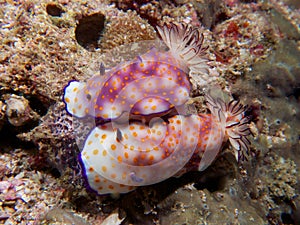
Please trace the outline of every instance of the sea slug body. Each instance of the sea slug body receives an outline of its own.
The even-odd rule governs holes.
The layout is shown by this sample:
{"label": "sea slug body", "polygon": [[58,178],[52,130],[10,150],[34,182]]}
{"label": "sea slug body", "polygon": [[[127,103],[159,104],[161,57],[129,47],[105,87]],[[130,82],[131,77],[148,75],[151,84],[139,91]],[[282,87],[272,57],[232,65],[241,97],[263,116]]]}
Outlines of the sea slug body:
{"label": "sea slug body", "polygon": [[[148,126],[140,122],[135,122],[128,125],[110,123],[100,126],[94,128],[86,140],[83,150],[79,157],[84,170],[84,174],[90,188],[99,194],[116,193],[126,193],[132,190],[137,186],[142,186],[160,182],[174,175],[185,166],[191,158],[193,154],[199,154],[202,158],[197,164],[197,170],[203,170],[210,165],[220,151],[222,143],[228,139],[235,145],[237,158],[249,154],[249,142],[247,138],[250,131],[246,124],[250,118],[244,116],[244,112],[245,108],[235,101],[231,102],[227,105],[208,96],[207,97],[208,106],[211,110],[211,114],[189,115],[190,116],[177,115],[169,118],[167,122],[160,119]],[[236,120],[242,118],[242,124]]]}
{"label": "sea slug body", "polygon": [[[203,48],[203,36],[199,30],[187,25],[177,24],[172,24],[157,28],[162,40],[169,49],[168,51],[161,51],[156,48],[152,48],[146,53],[137,57],[131,61],[124,62],[105,73],[102,66],[99,75],[94,76],[85,82],[72,81],[66,86],[63,99],[67,111],[73,116],[79,118],[91,118],[97,122],[91,129],[85,140],[83,148],[78,157],[86,180],[89,187],[98,194],[121,193],[127,193],[137,187],[157,183],[179,174],[183,171],[197,170],[201,171],[207,168],[219,153],[223,143],[229,139],[237,159],[243,159],[249,155],[249,147],[250,143],[247,137],[250,133],[248,125],[250,119],[245,116],[246,107],[242,106],[238,101],[232,101],[227,104],[221,100],[206,94],[206,106],[211,113],[207,114],[191,115],[182,110],[189,99],[191,85],[188,78],[188,73],[192,71],[207,72],[207,61],[204,57],[206,48]],[[123,115],[129,116],[125,121]]]}
{"label": "sea slug body", "polygon": [[158,28],[160,34],[165,44],[169,47],[169,51],[161,51],[154,47],[144,54],[137,57],[131,61],[122,63],[104,74],[96,75],[91,78],[86,82],[72,81],[66,86],[63,101],[65,102],[67,111],[72,115],[81,118],[88,116],[105,119],[118,119],[125,111],[131,115],[140,115],[145,116],[155,114],[162,115],[167,113],[174,108],[182,106],[189,99],[190,83],[188,79],[188,72],[193,69],[206,70],[207,68],[206,60],[203,56],[206,49],[202,47],[203,37],[200,31],[189,26],[179,25],[172,24],[170,29],[166,24],[163,28]]}

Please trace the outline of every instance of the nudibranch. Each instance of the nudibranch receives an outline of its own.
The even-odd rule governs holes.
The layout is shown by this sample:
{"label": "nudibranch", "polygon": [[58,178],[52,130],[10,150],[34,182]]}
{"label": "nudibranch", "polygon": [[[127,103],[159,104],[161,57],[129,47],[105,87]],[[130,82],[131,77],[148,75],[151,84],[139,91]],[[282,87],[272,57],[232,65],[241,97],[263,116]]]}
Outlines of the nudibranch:
{"label": "nudibranch", "polygon": [[119,118],[124,113],[128,113],[129,115],[146,116],[155,114],[160,115],[166,114],[175,108],[177,109],[188,101],[191,85],[188,78],[188,74],[190,70],[208,71],[207,61],[204,56],[206,48],[203,45],[203,35],[199,30],[188,25],[176,24],[169,25],[165,25],[161,28],[157,28],[162,40],[169,49],[168,51],[163,51],[154,47],[144,54],[137,57],[131,61],[124,62],[108,71],[103,74],[95,75],[85,82],[71,81],[65,89],[63,100],[65,102],[67,111],[72,115],[76,117],[81,118],[89,116],[101,119],[113,120]]}
{"label": "nudibranch", "polygon": [[[154,47],[144,54],[130,61],[124,62],[106,72],[101,67],[100,74],[94,76],[85,82],[72,81],[66,86],[63,99],[67,111],[75,117],[95,120],[96,124],[91,129],[85,140],[82,150],[78,157],[88,186],[98,194],[119,193],[126,193],[138,186],[150,185],[190,170],[203,170],[210,165],[220,151],[223,143],[229,139],[234,149],[237,159],[243,158],[249,154],[249,147],[250,143],[247,137],[250,133],[248,126],[249,119],[245,114],[246,108],[237,101],[232,101],[226,105],[222,100],[206,95],[206,104],[210,114],[193,115],[180,110],[188,100],[191,87],[188,76],[190,71],[207,72],[207,61],[204,56],[206,48],[203,47],[203,36],[199,30],[188,25],[176,24],[171,24],[156,28],[169,51],[162,51]],[[128,120],[124,120],[123,115],[128,115]]]}
{"label": "nudibranch", "polygon": [[[189,165],[185,172],[195,169],[196,163],[196,170],[203,170],[211,164],[221,149],[223,142],[229,139],[235,150],[237,159],[242,158],[249,154],[249,147],[250,143],[247,138],[250,133],[248,126],[249,118],[244,115],[245,109],[238,101],[231,101],[228,105],[218,99],[217,100],[207,95],[207,106],[211,113],[210,114],[188,115],[177,115],[173,116],[166,121],[158,118],[148,125],[146,125],[141,122],[133,122],[129,124],[108,123],[94,128],[86,139],[83,150],[79,157],[81,164],[84,169],[84,175],[90,188],[99,194],[116,193],[126,193],[138,186],[142,186],[157,183],[166,179],[176,174],[179,170],[184,169],[185,165]],[[194,154],[201,156],[200,161],[192,162],[188,162]]]}

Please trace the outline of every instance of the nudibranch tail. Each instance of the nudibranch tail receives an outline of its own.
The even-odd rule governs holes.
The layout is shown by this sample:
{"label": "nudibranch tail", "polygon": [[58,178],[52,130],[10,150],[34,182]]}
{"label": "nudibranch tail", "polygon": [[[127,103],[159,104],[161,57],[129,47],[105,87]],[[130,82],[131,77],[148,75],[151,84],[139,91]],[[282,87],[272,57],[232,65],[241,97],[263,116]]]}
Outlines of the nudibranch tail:
{"label": "nudibranch tail", "polygon": [[203,73],[207,73],[208,71],[207,59],[204,57],[207,47],[204,47],[203,44],[204,37],[200,30],[189,25],[185,24],[179,24],[171,23],[170,27],[166,24],[163,25],[163,27],[156,27],[164,43],[169,47],[171,54],[186,66],[192,71],[202,72]]}
{"label": "nudibranch tail", "polygon": [[243,106],[239,101],[235,100],[231,101],[227,104],[219,98],[215,99],[208,94],[206,96],[207,105],[213,116],[215,116],[225,128],[225,137],[229,139],[230,143],[235,150],[235,156],[237,160],[245,160],[250,153],[250,146],[251,144],[247,137],[251,134],[249,127],[250,117],[244,115],[246,110],[247,110],[247,106]]}

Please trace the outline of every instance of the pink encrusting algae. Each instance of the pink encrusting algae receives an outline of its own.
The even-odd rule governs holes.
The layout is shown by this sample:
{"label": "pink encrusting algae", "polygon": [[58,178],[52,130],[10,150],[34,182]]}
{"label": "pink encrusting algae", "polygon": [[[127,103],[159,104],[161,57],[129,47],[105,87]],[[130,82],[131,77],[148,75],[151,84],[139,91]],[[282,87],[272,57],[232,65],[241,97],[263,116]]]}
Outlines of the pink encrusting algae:
{"label": "pink encrusting algae", "polygon": [[[195,168],[201,171],[210,165],[221,149],[222,143],[229,139],[235,149],[237,159],[242,158],[249,153],[249,143],[247,136],[250,132],[248,126],[249,118],[244,115],[246,109],[237,101],[232,101],[228,104],[219,99],[214,99],[207,93],[206,98],[206,105],[211,114],[190,115],[180,109],[189,100],[190,84],[188,78],[188,71],[207,72],[207,60],[203,57],[205,48],[202,47],[203,37],[199,30],[186,25],[172,24],[158,29],[163,41],[169,47],[169,51],[161,52],[155,48],[129,62],[122,63],[104,74],[97,75],[85,82],[71,81],[65,90],[64,99],[67,111],[72,115],[79,118],[90,117],[97,119],[108,119],[92,128],[85,141],[83,149],[78,157],[83,169],[83,174],[90,188],[99,194],[116,193],[126,193],[138,186],[148,185],[160,182],[179,173],[184,170],[188,171],[187,164],[197,164]],[[141,120],[125,120],[120,119],[124,113],[130,117],[138,115],[143,116]],[[196,153],[201,157],[200,162],[189,162]],[[169,112],[173,110],[177,111],[175,115]],[[146,124],[144,118],[148,118]]]}

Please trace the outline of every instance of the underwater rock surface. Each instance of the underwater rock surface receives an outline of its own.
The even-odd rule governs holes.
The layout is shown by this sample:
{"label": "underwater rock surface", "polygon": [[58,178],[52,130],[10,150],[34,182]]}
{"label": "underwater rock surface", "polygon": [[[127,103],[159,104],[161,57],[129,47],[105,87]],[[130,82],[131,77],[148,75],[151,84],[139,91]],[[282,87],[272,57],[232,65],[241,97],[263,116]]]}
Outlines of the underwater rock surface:
{"label": "underwater rock surface", "polygon": [[[296,1],[201,1],[144,1],[88,1],[22,1],[1,1],[0,6],[0,174],[0,224],[62,224],[75,222],[79,224],[100,224],[104,221],[126,224],[227,224],[299,224],[299,180],[300,150],[299,146],[300,126],[299,94],[300,82],[300,37],[299,26],[300,22],[299,5]],[[98,196],[86,190],[81,177],[77,157],[81,146],[76,143],[73,132],[75,127],[82,124],[74,124],[71,116],[66,113],[62,102],[63,88],[71,80],[86,80],[99,70],[101,60],[109,69],[127,58],[128,49],[122,49],[121,45],[146,40],[153,40],[157,37],[155,26],[172,21],[182,22],[202,27],[210,62],[209,77],[200,77],[198,73],[190,74],[193,102],[200,113],[204,90],[204,84],[217,85],[225,92],[234,96],[250,106],[249,114],[254,118],[250,128],[253,134],[252,148],[258,154],[248,162],[237,164],[227,144],[214,164],[201,173],[193,172],[178,178],[171,178],[158,184],[139,188],[131,193],[119,196]],[[16,98],[25,106],[20,114],[14,108]],[[81,31],[79,27],[86,22],[94,32]],[[59,213],[55,213],[57,209],[64,209]]]}

